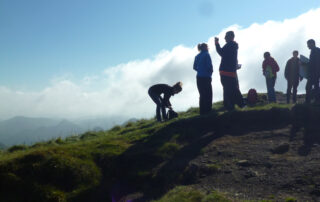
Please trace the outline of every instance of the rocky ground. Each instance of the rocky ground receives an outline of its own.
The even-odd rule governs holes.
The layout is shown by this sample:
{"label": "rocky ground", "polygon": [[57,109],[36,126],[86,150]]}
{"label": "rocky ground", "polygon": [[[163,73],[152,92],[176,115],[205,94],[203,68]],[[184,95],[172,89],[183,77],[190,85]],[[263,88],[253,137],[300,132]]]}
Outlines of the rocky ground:
{"label": "rocky ground", "polygon": [[295,138],[290,138],[292,129],[288,126],[280,129],[259,131],[251,132],[240,136],[226,135],[213,141],[204,149],[204,153],[190,162],[190,166],[195,170],[198,180],[195,186],[203,190],[219,190],[230,196],[230,198],[242,200],[247,199],[276,199],[280,201],[288,197],[293,197],[299,201],[320,201],[320,145],[314,144],[308,146],[304,145],[304,136],[303,131],[297,131]]}

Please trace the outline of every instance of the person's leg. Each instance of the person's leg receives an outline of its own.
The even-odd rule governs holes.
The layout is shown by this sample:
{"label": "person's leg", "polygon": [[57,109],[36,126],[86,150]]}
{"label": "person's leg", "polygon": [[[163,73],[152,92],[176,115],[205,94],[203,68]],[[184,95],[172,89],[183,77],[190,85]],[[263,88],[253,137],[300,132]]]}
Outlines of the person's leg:
{"label": "person's leg", "polygon": [[197,77],[197,86],[199,94],[199,106],[200,114],[203,114],[205,110],[205,95],[204,82],[203,78],[199,77]]}
{"label": "person's leg", "polygon": [[276,98],[275,89],[276,78],[274,78],[276,77],[272,78],[271,82],[272,82],[271,86],[272,85],[271,91],[272,95],[272,102],[276,102]]}
{"label": "person's leg", "polygon": [[242,108],[245,104],[244,103],[243,98],[238,85],[238,79],[236,78],[232,78],[231,76],[230,80],[231,78],[232,88],[232,93],[233,97],[232,98],[233,102],[231,103],[235,104],[239,105],[238,106]]}
{"label": "person's leg", "polygon": [[152,93],[154,92],[149,91],[149,93],[148,91],[149,95],[156,105],[157,105],[156,110],[156,115],[157,121],[161,121],[160,109],[162,104],[161,101],[161,97],[159,95]]}
{"label": "person's leg", "polygon": [[221,76],[221,81],[223,86],[224,94],[224,105],[226,109],[230,111],[233,110],[234,110],[234,104],[232,100],[232,95],[233,97],[232,90],[232,79],[231,81],[230,77],[225,76]]}
{"label": "person's leg", "polygon": [[320,93],[319,82],[319,78],[318,77],[314,79],[314,94],[316,102],[319,103],[320,101]]}
{"label": "person's leg", "polygon": [[204,97],[203,95],[204,101],[203,101],[204,103],[204,112],[205,114],[210,112],[212,108],[212,93],[211,78],[204,78],[203,93]]}
{"label": "person's leg", "polygon": [[271,95],[272,87],[272,83],[270,78],[266,78],[267,91],[268,99],[269,102],[272,102],[272,93]]}
{"label": "person's leg", "polygon": [[292,88],[293,86],[293,90],[292,97],[293,103],[296,103],[297,89],[299,84],[299,80],[295,80],[297,81],[294,81],[293,85]]}
{"label": "person's leg", "polygon": [[306,85],[306,97],[305,101],[308,105],[311,101],[311,97],[312,85],[311,79],[308,79]]}
{"label": "person's leg", "polygon": [[166,112],[166,108],[164,103],[162,99],[161,100],[161,106],[162,118],[163,120],[167,120],[168,118]]}
{"label": "person's leg", "polygon": [[291,92],[291,90],[293,86],[292,80],[288,79],[287,82],[287,95],[286,96],[287,100],[287,104],[291,103],[290,102]]}

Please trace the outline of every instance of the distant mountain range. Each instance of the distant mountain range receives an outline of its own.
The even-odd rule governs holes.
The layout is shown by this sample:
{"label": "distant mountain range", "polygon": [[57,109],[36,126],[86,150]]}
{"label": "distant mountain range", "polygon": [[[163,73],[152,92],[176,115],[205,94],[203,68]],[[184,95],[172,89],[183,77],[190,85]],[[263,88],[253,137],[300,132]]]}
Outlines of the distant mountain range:
{"label": "distant mountain range", "polygon": [[34,118],[18,116],[11,119],[0,121],[0,148],[11,146],[17,144],[31,144],[36,142],[49,140],[53,138],[62,137],[79,134],[92,130],[96,131],[103,130],[107,130],[115,125],[123,123],[126,119],[123,117],[105,117],[101,118],[81,119],[71,121],[64,119]]}

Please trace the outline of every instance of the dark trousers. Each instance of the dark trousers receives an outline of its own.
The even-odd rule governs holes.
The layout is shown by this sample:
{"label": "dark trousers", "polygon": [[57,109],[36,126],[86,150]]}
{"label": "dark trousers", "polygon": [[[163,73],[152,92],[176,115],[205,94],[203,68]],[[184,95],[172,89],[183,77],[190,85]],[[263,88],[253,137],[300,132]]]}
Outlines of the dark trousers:
{"label": "dark trousers", "polygon": [[287,103],[290,103],[291,92],[292,90],[292,97],[293,103],[296,103],[297,88],[299,84],[299,78],[297,79],[288,79],[287,82]]}
{"label": "dark trousers", "polygon": [[161,121],[162,120],[161,118],[160,109],[162,113],[162,117],[163,119],[167,119],[166,111],[165,106],[165,105],[161,96],[157,94],[156,94],[149,90],[148,93],[151,98],[155,103],[157,105],[156,110],[156,115],[157,121]]}
{"label": "dark trousers", "polygon": [[266,78],[267,91],[268,97],[268,101],[271,102],[276,102],[276,98],[275,89],[274,89],[276,81],[276,77],[272,77],[274,78]]}
{"label": "dark trousers", "polygon": [[314,77],[312,78],[311,78],[307,80],[306,89],[306,103],[310,103],[311,101],[311,99],[315,98],[317,102],[320,101],[320,96],[319,83],[319,79],[318,77]]}
{"label": "dark trousers", "polygon": [[221,75],[221,81],[223,88],[223,96],[224,102],[223,100],[224,106],[227,110],[234,110],[234,106],[236,103],[239,107],[243,107],[244,105],[243,98],[241,93],[238,87],[238,81],[236,77],[232,77],[226,76]]}
{"label": "dark trousers", "polygon": [[211,83],[212,79],[208,77],[197,77],[197,86],[200,96],[199,101],[200,115],[205,114],[210,112],[212,108],[212,87]]}

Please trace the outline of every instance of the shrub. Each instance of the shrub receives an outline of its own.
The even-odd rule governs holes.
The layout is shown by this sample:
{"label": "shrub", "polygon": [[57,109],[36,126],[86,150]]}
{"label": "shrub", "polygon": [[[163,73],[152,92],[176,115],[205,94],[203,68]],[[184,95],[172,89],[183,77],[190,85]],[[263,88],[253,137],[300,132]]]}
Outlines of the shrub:
{"label": "shrub", "polygon": [[25,145],[15,145],[11,147],[8,149],[8,152],[12,153],[13,152],[17,151],[26,150],[28,147]]}
{"label": "shrub", "polygon": [[110,129],[110,131],[115,132],[121,130],[121,127],[118,125],[114,126],[114,127]]}
{"label": "shrub", "polygon": [[59,144],[63,144],[64,143],[61,137],[58,137],[55,141],[55,143]]}
{"label": "shrub", "polygon": [[94,132],[89,131],[80,136],[81,141],[82,140],[91,138],[99,136]]}

